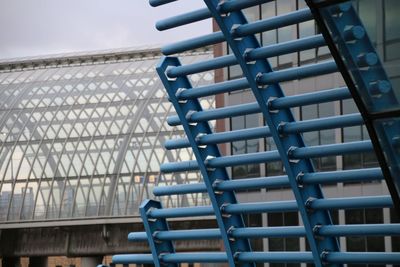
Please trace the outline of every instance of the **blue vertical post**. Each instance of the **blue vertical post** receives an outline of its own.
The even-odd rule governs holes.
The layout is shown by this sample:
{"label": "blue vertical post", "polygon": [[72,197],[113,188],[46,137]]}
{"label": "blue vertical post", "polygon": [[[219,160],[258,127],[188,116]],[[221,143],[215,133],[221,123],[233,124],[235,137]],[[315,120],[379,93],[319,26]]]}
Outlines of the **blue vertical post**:
{"label": "blue vertical post", "polygon": [[175,253],[173,244],[171,240],[164,240],[162,241],[157,239],[157,233],[160,231],[168,231],[168,226],[167,222],[165,218],[149,218],[148,214],[151,210],[156,209],[160,209],[163,207],[159,201],[151,200],[144,200],[139,209],[140,213],[142,219],[153,258],[154,263],[156,267],[165,266],[172,267],[176,267],[179,265],[175,263],[165,263],[162,261],[162,257],[167,254],[171,254]]}
{"label": "blue vertical post", "polygon": [[[329,237],[322,239],[314,237],[313,229],[319,225],[331,225],[332,223],[329,212],[325,210],[312,211],[309,207],[314,199],[319,199],[323,198],[322,190],[319,185],[301,185],[296,178],[305,173],[310,173],[314,172],[314,168],[310,159],[305,159],[295,160],[291,159],[291,154],[298,148],[304,147],[305,145],[300,134],[296,133],[284,135],[280,135],[280,129],[282,125],[295,121],[290,109],[272,110],[269,108],[268,101],[285,96],[278,83],[273,83],[265,87],[260,83],[260,79],[264,74],[273,72],[267,60],[258,60],[251,62],[247,62],[247,53],[260,46],[255,36],[251,35],[239,38],[235,37],[235,31],[239,25],[247,24],[247,20],[241,11],[227,12],[224,11],[224,5],[230,2],[221,2],[217,0],[204,0],[209,9],[224,35],[226,40],[237,59],[264,116],[280,154],[299,208],[305,228],[308,241],[313,254],[315,265],[319,267],[324,265],[322,257],[326,251],[339,251],[339,245],[336,237]],[[335,264],[331,266],[343,266],[340,264]]]}
{"label": "blue vertical post", "polygon": [[[211,201],[221,233],[227,255],[229,266],[236,266],[235,260],[240,252],[251,252],[251,247],[248,239],[242,238],[238,239],[232,238],[229,234],[233,229],[245,227],[242,216],[238,214],[228,214],[223,210],[226,205],[238,203],[233,191],[219,191],[215,190],[215,186],[221,181],[230,180],[225,168],[221,167],[212,167],[208,166],[209,159],[217,158],[221,156],[220,152],[216,144],[204,145],[199,145],[198,141],[201,136],[207,135],[212,133],[209,123],[205,121],[194,123],[190,122],[190,116],[195,112],[201,111],[202,108],[198,99],[178,100],[178,96],[182,91],[191,90],[192,87],[190,82],[186,76],[182,76],[170,79],[167,75],[168,68],[181,65],[178,59],[174,57],[165,57],[156,68],[162,82],[168,93],[170,100],[174,106],[194,153]],[[253,263],[243,263],[242,265],[248,267],[256,265]]]}

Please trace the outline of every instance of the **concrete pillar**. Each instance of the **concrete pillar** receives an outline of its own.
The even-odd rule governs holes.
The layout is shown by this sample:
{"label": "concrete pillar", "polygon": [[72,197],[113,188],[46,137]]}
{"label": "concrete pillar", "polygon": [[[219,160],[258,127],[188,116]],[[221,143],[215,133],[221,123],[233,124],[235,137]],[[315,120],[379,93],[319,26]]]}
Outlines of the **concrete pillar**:
{"label": "concrete pillar", "polygon": [[3,257],[2,260],[2,267],[18,267],[22,266],[20,264],[20,258],[16,257]]}
{"label": "concrete pillar", "polygon": [[48,267],[48,258],[46,257],[41,257],[37,256],[39,257],[30,257],[29,260],[29,267]]}
{"label": "concrete pillar", "polygon": [[82,257],[81,260],[81,266],[88,267],[95,267],[100,264],[101,264],[103,260],[103,256],[95,256],[91,257]]}

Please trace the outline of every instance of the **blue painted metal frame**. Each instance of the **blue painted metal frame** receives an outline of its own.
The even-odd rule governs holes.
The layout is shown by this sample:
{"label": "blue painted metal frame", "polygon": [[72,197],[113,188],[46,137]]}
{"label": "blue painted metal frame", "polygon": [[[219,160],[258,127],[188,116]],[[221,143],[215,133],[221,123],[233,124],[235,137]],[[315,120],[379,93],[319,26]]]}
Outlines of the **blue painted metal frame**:
{"label": "blue painted metal frame", "polygon": [[[336,1],[306,0],[321,30],[336,61],[363,118],[374,147],[379,162],[383,172],[396,209],[400,213],[400,163],[400,152],[397,145],[397,141],[400,137],[400,120],[394,118],[400,117],[400,104],[394,93],[394,90],[371,41],[358,15],[350,1],[343,3],[334,3]],[[351,35],[356,38],[348,40]]]}
{"label": "blue painted metal frame", "polygon": [[[239,25],[243,25],[248,22],[241,11],[233,12],[226,14],[220,12],[224,4],[216,0],[204,0],[221,30],[224,33],[226,40],[237,59],[265,118],[284,164],[293,191],[299,208],[306,231],[308,241],[314,257],[314,264],[318,267],[322,267],[324,263],[321,256],[328,251],[333,252],[339,251],[339,244],[337,239],[333,237],[329,237],[322,239],[317,239],[314,235],[313,229],[318,225],[331,225],[332,222],[328,211],[315,211],[311,212],[306,203],[311,199],[322,199],[323,195],[319,185],[299,185],[296,178],[303,173],[312,173],[314,170],[310,159],[293,160],[289,152],[294,148],[301,148],[305,146],[300,134],[292,134],[282,137],[279,131],[279,126],[283,124],[295,121],[290,109],[284,109],[272,113],[268,106],[268,100],[283,97],[283,92],[278,84],[271,84],[266,88],[260,85],[259,79],[268,73],[273,73],[270,64],[265,60],[258,60],[250,63],[246,61],[246,54],[251,51],[260,47],[260,46],[255,36],[251,35],[238,39],[235,36],[235,28]],[[342,266],[339,264],[332,266]]]}
{"label": "blue painted metal frame", "polygon": [[[229,177],[224,167],[210,167],[207,162],[213,158],[219,158],[221,155],[216,144],[204,145],[199,145],[196,140],[201,136],[211,134],[212,132],[208,122],[199,122],[193,123],[189,121],[191,113],[201,111],[202,107],[197,99],[183,100],[185,101],[178,100],[177,95],[182,91],[187,90],[191,90],[192,87],[190,82],[186,76],[181,76],[177,78],[168,78],[167,73],[168,69],[172,67],[176,67],[181,65],[178,59],[174,57],[164,57],[156,69],[174,107],[178,115],[192,148],[197,161],[197,166],[200,170],[217,219],[221,234],[227,254],[228,261],[231,266],[235,265],[237,255],[241,252],[251,252],[250,242],[246,239],[236,239],[229,236],[229,231],[235,228],[242,228],[245,226],[241,215],[224,214],[223,206],[237,203],[235,195],[232,191],[218,192],[214,190],[214,185],[221,181],[229,180]],[[254,263],[247,263],[243,266],[255,266]]]}
{"label": "blue painted metal frame", "polygon": [[166,266],[171,267],[175,267],[179,266],[175,263],[167,263],[163,262],[163,257],[166,255],[175,253],[175,249],[171,240],[159,240],[157,236],[158,232],[163,231],[168,231],[168,224],[165,218],[152,218],[148,216],[150,212],[155,209],[159,210],[163,208],[159,201],[151,200],[144,200],[139,209],[146,233],[148,242],[152,253],[154,263],[156,267]]}
{"label": "blue painted metal frame", "polygon": [[[396,198],[388,196],[375,196],[323,198],[320,184],[356,181],[381,181],[388,173],[378,168],[314,173],[310,158],[372,151],[372,142],[364,141],[306,147],[301,137],[302,132],[362,125],[363,119],[359,114],[322,118],[296,123],[289,108],[351,98],[346,87],[294,96],[285,97],[278,83],[285,81],[335,72],[338,68],[334,62],[330,61],[273,72],[268,62],[263,57],[274,56],[319,46],[325,44],[320,35],[261,48],[252,34],[294,24],[311,19],[311,11],[306,9],[248,24],[240,9],[267,2],[272,0],[232,0],[228,1],[204,0],[208,8],[194,11],[158,23],[159,29],[168,29],[212,17],[216,20],[222,31],[168,46],[163,49],[166,54],[227,40],[234,54],[203,62],[182,66],[177,58],[165,57],[156,69],[179,116],[168,118],[169,125],[183,125],[187,139],[175,139],[165,143],[168,150],[192,146],[196,161],[172,162],[161,165],[162,172],[175,172],[200,169],[205,182],[201,184],[189,184],[155,188],[154,192],[157,196],[205,192],[209,194],[212,205],[191,207],[162,209],[158,202],[145,202],[144,206],[154,203],[153,208],[140,209],[145,223],[146,233],[129,233],[129,241],[140,241],[149,240],[153,254],[117,255],[113,257],[113,263],[153,263],[175,266],[180,263],[209,262],[228,262],[230,266],[242,265],[253,266],[255,262],[286,263],[313,263],[317,266],[340,266],[347,263],[370,264],[400,264],[400,253],[354,252],[339,252],[337,238],[341,236],[400,235],[400,224],[332,225],[329,210],[363,208],[391,208]],[[321,28],[354,99],[357,101],[356,87],[349,73],[346,59],[357,63],[354,71],[366,76],[360,78],[374,79],[383,73],[379,61],[370,49],[361,53],[337,51],[334,41],[356,44],[362,40],[361,46],[369,46],[362,27],[348,21],[359,21],[357,14],[352,11],[350,18],[346,18],[350,9],[346,4],[335,7],[330,6],[335,0],[307,0]],[[308,239],[312,252],[251,252],[248,239],[278,237],[304,237]],[[261,163],[283,160],[287,175],[236,180],[229,180],[225,167],[253,163]],[[285,227],[245,227],[242,218],[243,214],[300,211],[304,226]],[[192,88],[187,75],[240,63],[245,78],[200,87]],[[203,111],[197,98],[244,89],[250,87],[258,102]],[[247,203],[237,203],[234,192],[241,189],[291,187],[297,200]],[[228,156],[221,156],[216,144],[264,137],[272,137],[279,150]],[[260,112],[264,115],[267,126],[213,134],[207,121]],[[380,123],[376,128],[385,126],[386,146],[392,146],[394,152],[400,154],[399,124],[393,123],[389,113],[368,113],[364,105],[358,106],[367,124]],[[171,241],[179,240],[218,239],[224,240],[226,252],[186,253],[174,253]],[[166,218],[173,218],[215,215],[220,229],[168,230]],[[329,36],[324,20],[344,19],[354,27],[342,28],[340,32],[344,36]],[[387,83],[376,82],[371,92],[380,94],[387,93]],[[149,0],[155,6],[169,3],[176,0]],[[158,248],[163,242],[167,242],[166,248]],[[155,228],[152,222],[160,222],[160,226]],[[369,71],[380,74],[368,76]],[[392,152],[391,147],[384,150],[388,153]]]}

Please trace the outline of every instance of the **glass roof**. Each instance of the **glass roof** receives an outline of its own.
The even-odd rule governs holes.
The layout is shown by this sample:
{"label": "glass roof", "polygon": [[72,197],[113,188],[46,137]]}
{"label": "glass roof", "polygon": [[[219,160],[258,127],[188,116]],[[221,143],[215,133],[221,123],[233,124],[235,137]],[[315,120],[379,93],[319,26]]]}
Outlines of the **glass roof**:
{"label": "glass roof", "polygon": [[[159,59],[159,53],[153,53],[154,57],[144,59],[136,58],[122,61],[106,60],[102,62],[82,65],[70,64],[5,71],[0,73],[0,221],[38,220],[137,215],[138,207],[143,199],[152,197],[152,188],[158,184],[184,183],[197,182],[201,179],[198,173],[159,176],[159,167],[160,163],[192,159],[191,149],[182,149],[178,151],[166,151],[162,144],[168,139],[183,135],[183,130],[179,127],[169,127],[166,122],[167,116],[173,115],[173,110],[155,71],[155,66]],[[199,194],[176,196],[164,199],[166,208],[185,205],[207,204],[208,199]],[[214,78],[212,71],[200,74],[192,75],[193,86],[212,83]],[[206,51],[187,54],[182,58],[184,63],[205,60],[213,55]],[[203,101],[210,107],[214,107],[214,99],[210,98]],[[68,61],[68,56],[60,56],[64,60]]]}

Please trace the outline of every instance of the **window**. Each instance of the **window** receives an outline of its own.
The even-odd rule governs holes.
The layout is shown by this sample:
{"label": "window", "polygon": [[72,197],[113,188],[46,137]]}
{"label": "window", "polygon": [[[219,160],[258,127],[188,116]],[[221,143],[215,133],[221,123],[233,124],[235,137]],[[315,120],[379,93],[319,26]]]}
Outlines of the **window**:
{"label": "window", "polygon": [[[334,104],[335,103],[331,102],[314,105],[310,105],[301,107],[301,120],[308,120],[327,117],[334,116]],[[303,133],[304,142],[308,146],[313,146],[331,144],[335,143],[335,130],[333,129],[317,131]],[[330,156],[328,157],[314,158],[313,162],[315,169],[319,171],[323,170],[327,171],[336,169],[336,156]]]}
{"label": "window", "polygon": [[[346,237],[346,241],[347,251],[357,252],[372,251],[377,252],[381,252],[385,251],[384,237],[380,236],[367,236],[369,237],[361,236],[353,236],[349,237]],[[346,224],[370,224],[383,223],[383,209],[355,209],[353,210],[345,210],[345,218]],[[386,265],[375,265],[369,264],[364,266],[373,267],[383,267]],[[348,264],[348,267],[356,267],[361,265],[352,264]]]}
{"label": "window", "polygon": [[400,6],[398,0],[385,0],[384,3],[385,19],[384,23],[385,25],[384,30],[385,40],[385,60],[391,60],[400,58],[400,52],[399,54],[400,46],[400,36],[398,15],[400,14]]}
{"label": "window", "polygon": [[[259,139],[252,139],[248,140],[232,142],[232,155],[260,152]],[[244,115],[246,116],[233,117],[231,120],[231,127],[232,131],[235,130],[253,128],[259,126],[259,120],[258,122],[259,115],[257,114]],[[234,166],[232,169],[232,178],[236,179],[245,178],[256,177],[260,176],[260,164],[251,164],[249,165]]]}
{"label": "window", "polygon": [[[269,251],[300,251],[300,242],[299,238],[292,237],[288,238],[268,238]],[[298,212],[289,212],[285,213],[268,213],[268,226],[274,227],[279,226],[295,226],[299,225]],[[300,267],[300,264],[271,263],[269,267]]]}
{"label": "window", "polygon": [[[343,168],[346,169],[362,168],[367,167],[374,167],[379,166],[374,152],[370,152],[368,153],[364,153],[343,155]],[[343,142],[351,142],[363,140],[368,140],[369,136],[365,126],[354,126],[352,127],[347,127],[342,129]],[[341,103],[341,113],[344,114],[358,113],[358,110],[353,100],[349,99],[350,100],[343,100]]]}

